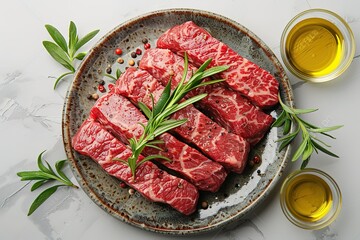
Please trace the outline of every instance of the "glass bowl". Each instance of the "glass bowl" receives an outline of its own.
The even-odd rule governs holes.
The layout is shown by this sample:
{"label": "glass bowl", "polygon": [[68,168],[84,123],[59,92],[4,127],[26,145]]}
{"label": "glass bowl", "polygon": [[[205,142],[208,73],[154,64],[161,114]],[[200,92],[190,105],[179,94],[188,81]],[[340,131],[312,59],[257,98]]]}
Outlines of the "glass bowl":
{"label": "glass bowl", "polygon": [[284,63],[290,72],[301,79],[316,82],[324,82],[334,79],[339,76],[348,68],[351,63],[355,53],[355,41],[352,31],[346,22],[338,15],[330,11],[322,9],[312,9],[303,12],[295,16],[286,26],[282,34],[280,46],[281,56]]}
{"label": "glass bowl", "polygon": [[287,218],[294,224],[299,227],[313,230],[325,227],[332,223],[336,218],[340,212],[342,204],[342,196],[339,188],[334,179],[324,172],[320,170],[311,168],[307,168],[303,170],[298,170],[290,174],[283,183],[280,192],[280,202],[282,210]]}

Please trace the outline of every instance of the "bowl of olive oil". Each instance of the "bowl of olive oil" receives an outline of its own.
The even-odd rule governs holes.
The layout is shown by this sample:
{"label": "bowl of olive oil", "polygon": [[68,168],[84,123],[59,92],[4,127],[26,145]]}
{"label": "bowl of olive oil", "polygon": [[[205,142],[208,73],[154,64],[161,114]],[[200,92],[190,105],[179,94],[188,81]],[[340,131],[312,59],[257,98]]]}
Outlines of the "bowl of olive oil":
{"label": "bowl of olive oil", "polygon": [[285,180],[282,185],[280,193],[280,201],[281,207],[286,217],[294,224],[305,229],[320,229],[327,226],[333,222],[340,212],[342,203],[342,196],[339,188],[334,179],[324,172],[320,170],[311,168],[307,168],[303,170],[298,170],[290,174]]}
{"label": "bowl of olive oil", "polygon": [[288,70],[301,79],[316,82],[324,82],[334,79],[339,76],[348,68],[351,63],[355,53],[355,41],[352,31],[347,23],[337,14],[327,10],[321,9],[312,9],[303,12],[294,17],[287,25],[284,30],[281,39],[281,44],[280,49],[282,58]]}

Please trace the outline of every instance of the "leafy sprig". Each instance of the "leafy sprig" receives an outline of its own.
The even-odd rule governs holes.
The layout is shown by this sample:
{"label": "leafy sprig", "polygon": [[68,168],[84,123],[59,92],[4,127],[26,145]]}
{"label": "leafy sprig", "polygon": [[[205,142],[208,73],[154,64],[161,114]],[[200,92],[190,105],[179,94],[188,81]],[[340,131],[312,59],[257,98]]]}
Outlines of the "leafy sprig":
{"label": "leafy sprig", "polygon": [[[277,140],[281,143],[279,147],[279,151],[283,150],[289,144],[301,133],[302,141],[293,155],[291,161],[295,161],[301,157],[302,159],[301,169],[305,168],[310,160],[310,158],[314,152],[318,153],[320,151],[330,156],[338,158],[338,156],[327,149],[332,147],[320,139],[315,135],[319,134],[335,139],[333,136],[327,133],[328,132],[338,129],[342,127],[342,125],[321,128],[310,123],[299,117],[300,114],[305,114],[317,111],[317,109],[298,109],[290,107],[283,103],[279,95],[279,101],[282,108],[283,109],[280,115],[272,125],[272,127],[278,127],[283,126],[283,137]],[[292,123],[296,126],[295,132],[289,133]]]}
{"label": "leafy sprig", "polygon": [[55,164],[56,173],[47,161],[45,161],[47,166],[44,165],[42,158],[42,156],[45,150],[38,155],[37,162],[39,170],[37,171],[26,171],[18,172],[17,175],[21,177],[21,181],[26,181],[37,180],[31,187],[31,192],[37,189],[45,184],[49,182],[56,181],[60,182],[62,184],[55,185],[48,188],[39,194],[32,204],[29,209],[28,216],[30,215],[55,192],[59,187],[66,186],[77,188],[65,174],[62,169],[66,162],[66,160],[58,160]]}
{"label": "leafy sprig", "polygon": [[121,70],[118,68],[115,72],[115,76],[114,76],[110,74],[104,74],[104,76],[108,77],[115,81],[119,79],[120,75],[122,74]]}
{"label": "leafy sprig", "polygon": [[155,105],[153,96],[151,94],[152,102],[152,111],[144,103],[140,102],[138,104],[139,107],[149,120],[146,126],[140,123],[144,129],[143,134],[138,139],[134,138],[129,139],[129,143],[133,154],[126,160],[122,159],[114,159],[122,162],[130,167],[134,180],[135,178],[136,170],[139,166],[147,161],[154,159],[163,159],[168,161],[172,160],[160,155],[150,155],[137,162],[138,158],[145,147],[149,147],[161,150],[163,150],[156,145],[163,143],[163,141],[155,139],[158,136],[185,123],[188,119],[178,119],[180,120],[169,119],[169,116],[191,104],[192,104],[202,99],[208,95],[206,94],[200,94],[182,101],[181,101],[187,93],[195,89],[195,88],[212,84],[223,81],[223,79],[213,80],[202,82],[203,79],[212,76],[228,69],[228,66],[219,66],[206,69],[212,60],[210,59],[205,62],[192,76],[185,84],[187,74],[188,64],[188,58],[186,53],[185,56],[184,71],[181,80],[175,89],[171,92],[171,78],[162,93],[157,103]]}
{"label": "leafy sprig", "polygon": [[43,41],[43,45],[50,55],[59,63],[69,71],[59,76],[56,80],[54,85],[54,89],[55,89],[60,80],[69,75],[75,73],[74,59],[81,60],[86,56],[86,52],[76,53],[79,49],[93,38],[100,30],[95,30],[85,35],[84,37],[79,39],[77,32],[77,28],[75,24],[71,20],[69,27],[69,38],[68,43],[64,37],[54,26],[46,24],[45,27],[50,35],[54,42],[48,41]]}

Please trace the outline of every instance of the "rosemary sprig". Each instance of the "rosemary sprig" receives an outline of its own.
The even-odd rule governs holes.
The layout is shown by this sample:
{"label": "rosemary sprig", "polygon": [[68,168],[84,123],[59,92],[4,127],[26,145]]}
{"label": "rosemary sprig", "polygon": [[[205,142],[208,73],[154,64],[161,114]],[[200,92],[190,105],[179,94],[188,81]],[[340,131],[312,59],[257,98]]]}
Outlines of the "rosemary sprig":
{"label": "rosemary sprig", "polygon": [[[279,151],[283,150],[289,144],[301,133],[302,141],[293,155],[291,161],[295,161],[301,157],[302,159],[301,169],[304,169],[307,165],[314,151],[317,153],[320,151],[330,156],[338,158],[338,156],[327,149],[327,148],[332,147],[321,140],[315,135],[318,133],[330,138],[334,139],[336,138],[326,132],[335,130],[341,128],[343,125],[334,126],[321,128],[310,123],[306,121],[299,117],[300,114],[305,114],[317,111],[317,109],[300,109],[292,108],[283,103],[279,95],[279,101],[282,108],[283,109],[280,115],[272,125],[272,127],[278,127],[283,126],[283,134],[286,135],[277,140],[281,143],[279,147]],[[293,133],[289,133],[292,124],[296,124],[296,128]]]}
{"label": "rosemary sprig", "polygon": [[85,35],[83,38],[79,39],[76,26],[71,20],[69,28],[69,37],[68,44],[64,37],[56,28],[51,25],[45,25],[45,27],[52,38],[54,42],[47,41],[43,41],[43,45],[48,52],[56,61],[70,71],[59,76],[56,80],[54,85],[54,89],[55,89],[60,80],[69,75],[75,73],[74,59],[81,60],[86,56],[86,52],[81,52],[77,54],[78,50],[95,36],[100,30],[95,30]]}
{"label": "rosemary sprig", "polygon": [[163,143],[161,140],[155,140],[156,137],[164,133],[185,123],[188,119],[173,120],[175,119],[169,119],[169,116],[191,104],[200,100],[207,96],[207,94],[200,94],[185,100],[181,101],[187,93],[195,89],[195,88],[212,84],[223,81],[223,79],[213,80],[203,82],[202,79],[213,76],[229,68],[226,66],[219,66],[206,69],[212,59],[207,60],[192,76],[185,84],[187,74],[188,64],[188,58],[185,52],[185,57],[184,70],[182,79],[174,90],[171,92],[171,78],[170,80],[164,89],[157,103],[155,105],[152,94],[152,111],[143,103],[139,102],[138,106],[146,116],[148,118],[148,122],[146,126],[141,124],[144,129],[143,134],[138,139],[134,138],[129,139],[129,143],[133,154],[127,160],[121,159],[114,159],[122,162],[130,167],[134,180],[135,178],[136,170],[139,166],[147,161],[154,159],[164,159],[170,161],[170,159],[160,155],[150,155],[138,162],[136,161],[145,147],[149,147],[161,150],[163,150],[156,145]]}
{"label": "rosemary sprig", "polygon": [[59,187],[66,186],[77,188],[65,174],[62,169],[67,160],[60,160],[55,163],[55,168],[57,173],[55,173],[49,163],[45,161],[47,168],[43,163],[42,156],[45,151],[44,151],[39,154],[37,161],[39,171],[26,171],[18,172],[17,175],[21,177],[21,181],[26,181],[37,180],[31,187],[31,192],[37,189],[45,184],[49,182],[56,181],[60,182],[62,184],[55,185],[48,188],[39,194],[32,204],[29,209],[28,216],[32,214],[35,210],[51,196]]}

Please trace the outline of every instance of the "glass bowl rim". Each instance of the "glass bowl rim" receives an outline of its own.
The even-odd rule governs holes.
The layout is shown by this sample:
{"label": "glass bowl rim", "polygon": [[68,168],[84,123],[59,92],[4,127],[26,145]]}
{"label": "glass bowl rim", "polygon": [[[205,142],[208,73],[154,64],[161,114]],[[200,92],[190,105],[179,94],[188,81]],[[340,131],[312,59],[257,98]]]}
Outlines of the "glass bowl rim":
{"label": "glass bowl rim", "polygon": [[[344,73],[350,65],[355,55],[356,47],[355,39],[352,31],[350,27],[346,21],[340,16],[338,14],[326,9],[315,8],[313,9],[309,9],[299,13],[288,22],[283,31],[281,36],[280,45],[280,51],[281,57],[287,69],[293,74],[300,79],[317,83],[329,81],[334,79]],[[287,35],[298,22],[315,16],[310,16],[317,13],[325,14],[327,16],[317,17],[328,21],[334,24],[342,33],[344,37],[344,41],[347,53],[345,53],[341,63],[339,65],[335,70],[328,74],[320,77],[316,77],[307,75],[298,70],[289,62],[285,49]],[[341,24],[342,29],[339,28],[338,24]],[[307,18],[301,18],[307,15],[309,15]],[[336,23],[329,20],[334,20],[338,22]]]}
{"label": "glass bowl rim", "polygon": [[[290,222],[297,226],[305,229],[314,230],[320,229],[325,227],[329,225],[336,219],[340,212],[342,207],[342,195],[339,187],[335,180],[329,175],[321,170],[313,168],[306,168],[304,169],[296,170],[288,175],[285,179],[281,186],[280,195],[280,202],[281,208],[284,214]],[[329,186],[332,191],[333,197],[333,205],[332,207],[333,211],[330,210],[324,217],[317,221],[313,222],[308,222],[298,219],[292,215],[286,204],[285,197],[285,192],[286,188],[291,182],[294,178],[304,174],[311,174],[319,177],[325,181]]]}

